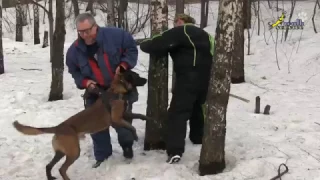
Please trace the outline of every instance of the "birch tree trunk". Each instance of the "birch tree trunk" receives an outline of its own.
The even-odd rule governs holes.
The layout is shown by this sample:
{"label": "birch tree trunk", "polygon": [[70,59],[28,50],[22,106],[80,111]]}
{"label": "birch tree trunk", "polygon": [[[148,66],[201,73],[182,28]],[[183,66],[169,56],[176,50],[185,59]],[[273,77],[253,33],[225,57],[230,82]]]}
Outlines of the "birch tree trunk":
{"label": "birch tree trunk", "polygon": [[40,44],[40,32],[39,28],[40,24],[39,11],[39,7],[37,5],[33,4],[34,20],[34,44]]}
{"label": "birch tree trunk", "polygon": [[[148,150],[165,149],[165,122],[167,118],[168,96],[168,56],[160,58],[150,54],[149,68],[148,77],[148,86],[147,109],[147,116],[154,117],[158,122],[148,121],[146,123],[145,137],[144,146],[144,150]],[[168,29],[168,8],[166,0],[151,0],[151,35],[153,36],[162,32]]]}
{"label": "birch tree trunk", "polygon": [[52,59],[52,79],[50,92],[49,97],[49,101],[52,101],[59,100],[63,99],[63,83],[64,61],[64,47],[66,30],[65,29],[65,1],[63,0],[57,0],[56,3],[56,18],[55,29],[53,37],[53,54],[51,55]]}
{"label": "birch tree trunk", "polygon": [[[240,2],[238,8],[236,12],[237,19],[240,19],[241,22],[236,21],[238,22],[235,25],[235,36],[234,47],[232,63],[232,68],[231,83],[236,84],[242,83],[245,82],[244,62],[244,27],[243,20],[244,22],[243,13],[243,7],[244,9],[243,2],[245,0],[237,0]],[[240,7],[241,5],[241,9],[239,9]]]}
{"label": "birch tree trunk", "polygon": [[3,4],[2,0],[0,0],[0,75],[3,74],[4,74],[4,61],[3,48],[2,33],[2,2]]}
{"label": "birch tree trunk", "polygon": [[226,120],[227,108],[229,97],[231,78],[232,51],[234,50],[233,43],[235,40],[235,28],[236,24],[241,22],[237,12],[241,6],[241,0],[220,0],[219,4],[218,19],[218,24],[216,29],[214,62],[212,65],[210,82],[206,105],[206,114],[205,119],[203,143],[200,156],[199,169],[200,175],[216,174],[222,172],[225,167],[225,150]]}

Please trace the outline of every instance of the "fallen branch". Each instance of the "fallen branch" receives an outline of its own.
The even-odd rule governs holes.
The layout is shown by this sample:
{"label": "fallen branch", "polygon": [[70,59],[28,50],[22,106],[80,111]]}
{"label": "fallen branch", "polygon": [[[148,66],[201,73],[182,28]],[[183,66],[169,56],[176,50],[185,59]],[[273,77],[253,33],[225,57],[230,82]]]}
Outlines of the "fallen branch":
{"label": "fallen branch", "polygon": [[243,101],[247,103],[251,102],[250,101],[250,100],[244,98],[230,93],[230,96]]}
{"label": "fallen branch", "polygon": [[21,68],[22,70],[31,71],[42,71],[42,69],[36,69],[30,68],[32,69]]}

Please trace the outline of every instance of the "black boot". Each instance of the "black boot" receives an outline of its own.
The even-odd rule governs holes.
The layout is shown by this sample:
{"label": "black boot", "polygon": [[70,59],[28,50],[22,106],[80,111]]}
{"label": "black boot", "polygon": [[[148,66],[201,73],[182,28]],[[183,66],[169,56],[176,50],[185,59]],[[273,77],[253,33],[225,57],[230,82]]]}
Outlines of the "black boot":
{"label": "black boot", "polygon": [[93,164],[92,168],[96,168],[100,166],[104,161],[105,160],[98,160],[100,161],[97,160],[95,164]]}
{"label": "black boot", "polygon": [[134,155],[133,152],[132,146],[124,146],[122,147],[123,151],[123,156],[128,159],[132,159]]}

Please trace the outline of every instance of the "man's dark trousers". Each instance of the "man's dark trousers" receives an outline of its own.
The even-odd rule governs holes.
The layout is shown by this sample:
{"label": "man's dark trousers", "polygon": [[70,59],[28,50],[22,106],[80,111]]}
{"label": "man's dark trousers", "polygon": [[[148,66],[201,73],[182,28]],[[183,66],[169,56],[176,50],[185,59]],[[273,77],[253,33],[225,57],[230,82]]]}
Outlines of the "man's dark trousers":
{"label": "man's dark trousers", "polygon": [[187,128],[187,121],[190,120],[190,133],[189,137],[192,142],[197,144],[201,143],[203,134],[203,130],[204,118],[202,110],[202,106],[205,102],[208,89],[208,85],[210,76],[210,71],[191,70],[191,71],[184,73],[177,73],[176,78],[175,87],[168,112],[168,117],[167,148],[167,153],[169,156],[178,155],[182,156],[184,152],[185,148],[185,140]]}
{"label": "man's dark trousers", "polygon": [[[112,155],[112,148],[110,135],[109,128],[91,135],[93,142],[95,159],[98,161],[103,161]],[[125,128],[119,127],[121,128],[115,128],[116,131],[118,135],[118,141],[121,147],[124,148],[128,147],[132,147],[134,141],[134,137],[131,131]],[[132,91],[130,95],[129,94],[128,105],[126,111],[132,112],[132,104],[138,100],[138,92],[136,91]],[[98,95],[94,94],[89,94],[89,96],[86,100],[86,103],[85,108],[87,108],[91,106],[98,99]],[[127,120],[131,123],[132,123],[132,118],[131,120]]]}

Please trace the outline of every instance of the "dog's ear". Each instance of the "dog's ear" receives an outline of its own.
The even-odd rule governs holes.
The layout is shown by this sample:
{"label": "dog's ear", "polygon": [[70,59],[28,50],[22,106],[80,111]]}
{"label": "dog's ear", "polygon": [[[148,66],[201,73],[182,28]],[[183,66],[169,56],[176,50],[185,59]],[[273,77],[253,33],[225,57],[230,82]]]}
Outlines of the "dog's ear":
{"label": "dog's ear", "polygon": [[142,77],[138,77],[135,81],[135,84],[133,85],[138,86],[143,86],[147,83],[147,79]]}

